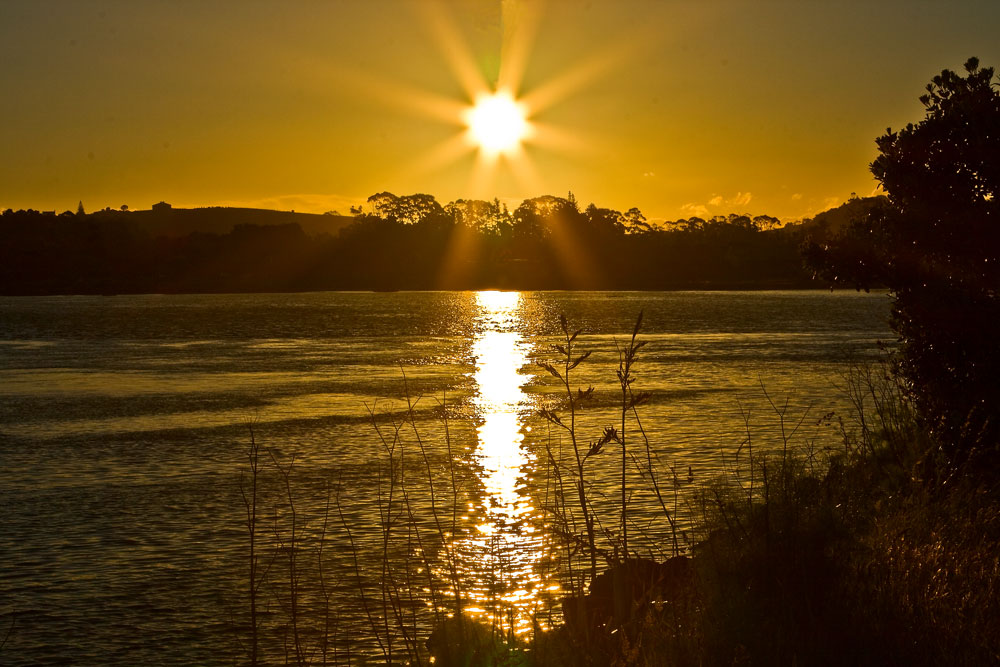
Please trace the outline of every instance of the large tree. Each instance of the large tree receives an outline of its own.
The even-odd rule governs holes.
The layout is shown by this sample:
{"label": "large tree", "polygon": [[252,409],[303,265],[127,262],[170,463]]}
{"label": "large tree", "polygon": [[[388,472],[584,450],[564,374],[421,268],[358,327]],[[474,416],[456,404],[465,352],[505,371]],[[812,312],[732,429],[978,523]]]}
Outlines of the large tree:
{"label": "large tree", "polygon": [[1000,457],[1000,320],[1000,228],[1000,100],[992,68],[981,68],[974,57],[965,64],[965,76],[946,69],[932,80],[921,99],[926,111],[924,119],[895,132],[890,129],[875,141],[880,152],[870,169],[888,196],[834,239],[818,239],[806,249],[810,260],[830,279],[864,288],[884,284],[894,294],[893,325],[900,339],[900,369],[911,388],[919,411],[953,465],[988,463],[993,472]]}

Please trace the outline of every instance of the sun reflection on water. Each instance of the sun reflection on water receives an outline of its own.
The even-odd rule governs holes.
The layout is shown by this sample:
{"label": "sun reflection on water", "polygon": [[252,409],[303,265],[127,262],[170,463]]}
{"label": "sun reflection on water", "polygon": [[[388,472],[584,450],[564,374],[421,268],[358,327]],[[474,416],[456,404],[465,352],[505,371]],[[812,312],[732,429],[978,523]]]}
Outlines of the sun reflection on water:
{"label": "sun reflection on water", "polygon": [[543,592],[553,590],[543,568],[546,551],[538,514],[526,487],[526,477],[536,458],[524,448],[524,415],[530,408],[528,398],[522,389],[525,379],[520,370],[528,364],[528,343],[521,334],[521,296],[518,292],[476,292],[476,332],[473,346],[476,368],[473,377],[476,387],[472,401],[481,424],[477,430],[477,445],[474,454],[483,490],[483,500],[480,507],[474,509],[477,530],[459,546],[470,562],[464,595],[467,599],[466,613],[500,625],[519,634],[531,630],[533,622],[545,627],[540,618],[532,620],[541,605]]}

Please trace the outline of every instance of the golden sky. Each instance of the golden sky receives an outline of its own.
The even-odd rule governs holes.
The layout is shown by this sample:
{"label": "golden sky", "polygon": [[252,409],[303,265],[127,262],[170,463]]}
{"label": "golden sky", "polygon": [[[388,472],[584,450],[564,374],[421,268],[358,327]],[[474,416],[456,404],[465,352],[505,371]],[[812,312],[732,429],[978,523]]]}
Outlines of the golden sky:
{"label": "golden sky", "polygon": [[[879,133],[923,117],[918,97],[931,77],[945,67],[957,70],[973,54],[986,66],[1000,66],[1000,2],[745,1],[721,2],[470,0],[459,2],[360,2],[3,0],[0,11],[0,208],[74,209],[81,199],[88,210],[125,204],[139,210],[163,199],[177,206],[244,205],[317,212],[347,209],[379,191],[431,193],[442,203],[458,198],[499,198],[514,205],[526,197],[574,192],[579,201],[623,210],[636,205],[652,220],[736,212],[800,218],[875,189],[867,168]],[[477,89],[496,87],[499,78],[526,105],[534,133],[517,153],[490,163],[464,140],[463,112]]]}

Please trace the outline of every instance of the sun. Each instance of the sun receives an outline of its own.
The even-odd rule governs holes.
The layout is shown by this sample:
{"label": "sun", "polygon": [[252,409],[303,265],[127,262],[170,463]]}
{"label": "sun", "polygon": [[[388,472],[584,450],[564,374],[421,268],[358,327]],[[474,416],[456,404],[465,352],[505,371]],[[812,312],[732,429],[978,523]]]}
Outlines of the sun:
{"label": "sun", "polygon": [[474,105],[467,110],[465,120],[473,143],[486,153],[493,154],[511,152],[529,135],[529,127],[524,106],[513,99],[509,93],[501,91],[491,94],[483,94],[478,97]]}
{"label": "sun", "polygon": [[532,47],[541,25],[543,3],[505,0],[501,3],[502,33],[499,65],[495,78],[484,76],[478,58],[443,2],[411,3],[425,22],[434,43],[440,50],[461,91],[460,96],[442,94],[381,77],[376,73],[333,68],[345,83],[382,102],[432,120],[456,126],[459,130],[426,150],[414,152],[412,160],[402,165],[393,180],[410,180],[443,170],[474,153],[466,188],[470,196],[491,198],[501,178],[512,177],[520,191],[536,192],[545,188],[543,175],[535,163],[535,157],[553,152],[593,154],[596,146],[581,134],[542,121],[545,112],[602,76],[627,64],[644,45],[658,43],[658,32],[640,40],[632,33],[625,39],[611,38],[587,57],[578,59],[570,68],[522,88]]}

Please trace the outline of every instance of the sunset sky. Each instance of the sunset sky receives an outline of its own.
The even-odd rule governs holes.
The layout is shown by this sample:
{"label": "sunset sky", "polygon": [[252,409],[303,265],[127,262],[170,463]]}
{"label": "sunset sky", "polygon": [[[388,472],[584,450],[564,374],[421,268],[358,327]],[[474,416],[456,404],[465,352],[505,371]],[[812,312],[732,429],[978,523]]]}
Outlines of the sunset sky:
{"label": "sunset sky", "polygon": [[[799,218],[838,204],[851,194],[870,195],[876,185],[868,172],[878,134],[923,117],[918,97],[931,77],[943,68],[958,69],[973,54],[986,66],[1000,65],[1000,2],[692,2],[472,0],[460,2],[189,2],[4,0],[0,10],[0,209],[73,210],[81,199],[88,210],[123,204],[139,210],[163,199],[177,206],[231,205],[341,213],[378,191],[433,194],[442,203],[458,198],[500,198],[513,206],[526,197],[574,192],[580,202],[621,209],[637,206],[652,220],[735,212]],[[477,90],[495,87],[499,79],[525,105],[533,131],[520,150],[489,162],[464,137],[463,113]]]}

